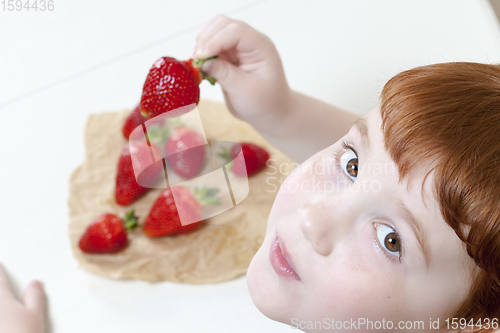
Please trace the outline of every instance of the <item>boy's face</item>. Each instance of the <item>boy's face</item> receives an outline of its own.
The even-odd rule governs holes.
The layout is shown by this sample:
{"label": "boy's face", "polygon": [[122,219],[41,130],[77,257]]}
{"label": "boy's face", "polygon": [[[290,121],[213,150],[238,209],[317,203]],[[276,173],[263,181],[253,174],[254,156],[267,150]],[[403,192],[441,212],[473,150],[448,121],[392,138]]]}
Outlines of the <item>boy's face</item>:
{"label": "boy's face", "polygon": [[[261,312],[271,318],[311,332],[334,329],[341,330],[377,331],[399,329],[400,320],[411,331],[418,331],[417,321],[423,321],[423,331],[437,331],[430,326],[430,320],[445,324],[445,319],[452,316],[464,298],[471,284],[471,269],[474,265],[458,237],[442,218],[438,203],[433,194],[434,173],[429,174],[424,184],[424,177],[429,170],[420,169],[410,184],[405,181],[399,183],[397,168],[385,149],[378,106],[362,118],[366,126],[357,124],[338,142],[313,156],[293,172],[281,186],[270,215],[264,242],[249,267],[247,282],[252,299]],[[342,141],[346,142],[350,148],[344,147]]]}

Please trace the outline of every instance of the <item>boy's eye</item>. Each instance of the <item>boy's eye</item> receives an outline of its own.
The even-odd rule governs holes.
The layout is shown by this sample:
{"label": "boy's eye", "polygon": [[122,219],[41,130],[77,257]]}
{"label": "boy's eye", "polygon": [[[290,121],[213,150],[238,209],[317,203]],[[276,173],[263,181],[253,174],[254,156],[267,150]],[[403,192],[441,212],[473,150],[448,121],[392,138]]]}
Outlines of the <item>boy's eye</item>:
{"label": "boy's eye", "polygon": [[358,171],[358,158],[354,152],[350,149],[349,149],[344,153],[343,153],[340,159],[340,161],[342,169],[346,171],[346,172],[353,181],[356,180],[357,175]]}
{"label": "boy's eye", "polygon": [[394,255],[399,258],[401,249],[401,242],[399,236],[394,229],[386,225],[382,224],[377,224],[376,228],[377,234],[378,239],[381,245],[390,253]]}

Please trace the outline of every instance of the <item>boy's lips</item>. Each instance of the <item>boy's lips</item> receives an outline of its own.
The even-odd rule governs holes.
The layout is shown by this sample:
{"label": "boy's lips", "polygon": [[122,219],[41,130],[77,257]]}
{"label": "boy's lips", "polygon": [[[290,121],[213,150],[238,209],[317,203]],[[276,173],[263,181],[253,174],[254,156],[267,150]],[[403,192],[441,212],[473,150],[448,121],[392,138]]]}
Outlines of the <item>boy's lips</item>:
{"label": "boy's lips", "polygon": [[287,279],[295,281],[300,281],[300,278],[292,267],[293,263],[288,252],[286,250],[285,244],[276,236],[271,245],[270,252],[269,256],[271,264],[276,273],[281,276]]}

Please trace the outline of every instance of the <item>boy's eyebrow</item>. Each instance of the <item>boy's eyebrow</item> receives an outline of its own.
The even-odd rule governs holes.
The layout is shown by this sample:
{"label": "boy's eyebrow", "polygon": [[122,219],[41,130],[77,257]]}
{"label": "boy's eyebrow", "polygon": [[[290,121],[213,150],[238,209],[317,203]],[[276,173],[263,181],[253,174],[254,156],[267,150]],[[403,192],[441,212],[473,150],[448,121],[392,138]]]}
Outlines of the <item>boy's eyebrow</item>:
{"label": "boy's eyebrow", "polygon": [[369,138],[369,134],[367,122],[365,118],[358,118],[354,124],[353,123],[353,127],[357,127],[356,128],[361,135],[363,140],[366,147],[367,148],[369,148],[370,144]]}
{"label": "boy's eyebrow", "polygon": [[418,241],[420,249],[424,256],[425,261],[428,268],[430,258],[428,249],[426,241],[425,242],[424,232],[421,221],[415,217],[407,207],[400,200],[400,208],[402,213],[403,219],[412,229]]}

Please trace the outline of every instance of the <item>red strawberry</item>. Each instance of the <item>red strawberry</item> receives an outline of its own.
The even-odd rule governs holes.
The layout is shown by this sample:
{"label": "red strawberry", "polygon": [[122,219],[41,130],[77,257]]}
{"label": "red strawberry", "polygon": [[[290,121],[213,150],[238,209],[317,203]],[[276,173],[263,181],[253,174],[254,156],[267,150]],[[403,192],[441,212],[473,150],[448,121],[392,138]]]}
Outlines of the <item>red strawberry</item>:
{"label": "red strawberry", "polygon": [[[255,144],[243,142],[239,144],[243,152],[244,162],[240,159],[235,160],[232,170],[236,175],[243,176],[247,175],[249,176],[254,174],[264,168],[269,158],[269,153],[263,148]],[[238,145],[234,145],[231,149],[231,154],[233,158],[236,158],[240,152],[240,149]]]}
{"label": "red strawberry", "polygon": [[[122,128],[122,132],[124,136],[127,140],[130,139],[130,134],[139,126],[140,126],[144,123],[150,119],[144,117],[140,112],[140,108],[138,104],[137,106],[129,115],[125,121]],[[148,128],[147,126],[148,134],[151,140],[151,131],[157,131],[161,130],[166,131],[163,119],[159,117],[148,122]],[[143,131],[140,131],[141,135],[136,138],[131,138],[133,140],[141,139]]]}
{"label": "red strawberry", "polygon": [[130,113],[130,114],[125,121],[125,122],[122,128],[122,132],[124,137],[128,140],[131,133],[135,128],[143,124],[148,118],[145,117],[141,115],[139,105]]}
{"label": "red strawberry", "polygon": [[171,135],[165,147],[166,159],[176,173],[181,176],[190,179],[197,175],[200,171],[202,169],[205,155],[205,147],[206,141],[203,136],[197,132],[186,127],[178,127]]}
{"label": "red strawberry", "polygon": [[[140,112],[145,117],[152,118],[169,111],[193,104],[198,104],[200,92],[199,85],[204,76],[200,71],[202,63],[208,59],[200,60],[196,60],[190,59],[186,61],[180,61],[171,57],[162,57],[155,62],[151,68],[144,84],[140,105]],[[213,85],[215,81],[211,78],[207,78]],[[170,116],[177,116],[182,113],[175,113]],[[183,112],[189,111],[185,109]]]}
{"label": "red strawberry", "polygon": [[126,230],[130,230],[137,225],[137,219],[134,215],[133,211],[126,214],[124,221],[114,214],[106,213],[99,216],[90,224],[80,239],[79,246],[82,251],[89,253],[110,253],[119,251],[127,244],[127,234]]}
{"label": "red strawberry", "polygon": [[[143,142],[126,145],[123,149],[120,156],[118,164],[115,191],[115,200],[120,205],[127,205],[133,202],[143,194],[158,181],[163,174],[163,162],[158,159],[159,154],[157,150],[154,146],[148,146],[144,140]],[[133,156],[137,167],[140,166],[144,169],[140,175],[140,181],[142,185],[146,184],[148,187],[139,185],[136,179],[133,165],[132,158]],[[152,149],[156,162],[151,164],[150,148]]]}
{"label": "red strawberry", "polygon": [[[205,188],[199,189],[195,189],[194,193],[185,187],[181,186],[173,186],[162,191],[162,192],[153,205],[144,223],[143,230],[146,235],[150,237],[155,237],[185,233],[198,229],[202,222],[202,205],[207,204],[218,204],[219,200],[213,196],[219,191],[215,188],[209,189]],[[182,225],[180,220],[179,211],[190,221],[200,221],[184,225]],[[172,191],[173,187],[177,200],[175,200]]]}

